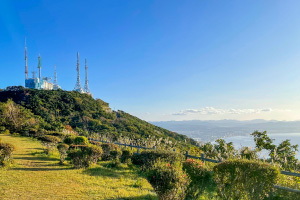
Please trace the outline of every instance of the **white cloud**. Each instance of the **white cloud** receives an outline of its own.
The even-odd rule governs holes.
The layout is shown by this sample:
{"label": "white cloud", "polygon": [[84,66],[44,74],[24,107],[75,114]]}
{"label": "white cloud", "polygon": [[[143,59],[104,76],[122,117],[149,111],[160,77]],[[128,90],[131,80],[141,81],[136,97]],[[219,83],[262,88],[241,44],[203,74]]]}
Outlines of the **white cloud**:
{"label": "white cloud", "polygon": [[262,113],[271,112],[274,110],[270,108],[256,109],[232,109],[234,108],[228,109],[220,109],[212,107],[203,107],[205,108],[197,109],[190,109],[182,110],[176,113],[172,113],[172,115],[183,115],[196,114],[207,115],[211,115],[230,114],[237,114],[235,115],[244,114],[255,114]]}

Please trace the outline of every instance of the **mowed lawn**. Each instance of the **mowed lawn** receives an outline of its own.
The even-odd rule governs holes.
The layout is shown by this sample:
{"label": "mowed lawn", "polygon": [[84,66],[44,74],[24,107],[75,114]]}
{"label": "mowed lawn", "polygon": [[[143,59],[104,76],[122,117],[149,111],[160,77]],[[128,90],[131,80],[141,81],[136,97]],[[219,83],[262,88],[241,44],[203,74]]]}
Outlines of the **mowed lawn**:
{"label": "mowed lawn", "polygon": [[9,168],[0,168],[0,199],[49,199],[107,199],[111,200],[118,199],[138,200],[141,199],[157,199],[149,183],[138,175],[136,170],[131,169],[126,166],[116,169],[106,168],[104,162],[100,162],[96,165],[88,169],[73,169],[71,165],[62,166],[58,165],[59,160],[59,156],[57,152],[50,157],[43,154],[43,148],[40,142],[30,138],[7,135],[0,134],[1,141],[14,144],[16,148],[14,155],[14,164]]}

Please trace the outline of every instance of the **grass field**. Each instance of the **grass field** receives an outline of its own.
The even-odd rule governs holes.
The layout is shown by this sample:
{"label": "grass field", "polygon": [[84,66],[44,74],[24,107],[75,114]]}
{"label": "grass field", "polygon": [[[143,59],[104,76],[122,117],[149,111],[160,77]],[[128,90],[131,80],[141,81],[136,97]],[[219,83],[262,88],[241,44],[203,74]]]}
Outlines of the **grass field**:
{"label": "grass field", "polygon": [[150,184],[144,179],[137,174],[137,170],[132,169],[126,166],[117,169],[105,168],[105,162],[100,162],[96,165],[88,169],[73,169],[70,165],[62,166],[58,165],[59,157],[57,152],[50,156],[43,155],[43,148],[40,142],[30,138],[7,135],[0,134],[2,141],[14,144],[16,148],[14,155],[14,164],[9,168],[0,168],[0,199],[19,199],[17,200],[28,199],[106,199],[111,200],[124,199],[132,200],[153,199],[157,199]]}

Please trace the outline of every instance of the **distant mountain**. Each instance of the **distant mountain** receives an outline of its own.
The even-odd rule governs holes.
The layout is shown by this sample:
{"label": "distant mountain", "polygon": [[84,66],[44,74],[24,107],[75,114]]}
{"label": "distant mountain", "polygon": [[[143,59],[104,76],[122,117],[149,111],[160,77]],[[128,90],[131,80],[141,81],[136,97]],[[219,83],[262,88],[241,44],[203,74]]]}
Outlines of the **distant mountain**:
{"label": "distant mountain", "polygon": [[192,138],[204,141],[211,141],[217,138],[232,136],[244,135],[248,135],[256,130],[261,131],[266,131],[269,133],[300,133],[300,121],[282,121],[270,120],[270,121],[259,119],[254,120],[243,121],[235,120],[210,120],[204,121],[200,120],[180,121],[170,121],[150,122],[153,124],[167,129],[173,131],[186,135]]}

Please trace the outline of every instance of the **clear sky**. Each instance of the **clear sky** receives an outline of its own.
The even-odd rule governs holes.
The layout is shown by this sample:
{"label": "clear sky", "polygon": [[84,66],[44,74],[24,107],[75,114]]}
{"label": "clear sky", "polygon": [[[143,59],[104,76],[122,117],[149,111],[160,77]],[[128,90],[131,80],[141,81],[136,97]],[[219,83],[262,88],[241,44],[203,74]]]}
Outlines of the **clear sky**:
{"label": "clear sky", "polygon": [[29,72],[37,69],[37,59],[39,52],[42,58],[42,76],[53,76],[55,63],[57,66],[58,80],[63,89],[72,91],[76,82],[76,52],[80,52],[81,76],[82,85],[84,82],[84,57],[88,60],[90,88],[95,97],[110,103],[112,109],[125,111],[149,121],[203,119],[235,119],[244,120],[253,119],[300,120],[300,0],[277,1],[273,0],[226,0],[186,0],[159,0],[155,1],[143,0],[50,0],[38,1],[0,0],[0,89],[12,85],[24,85],[24,38],[27,38]]}

